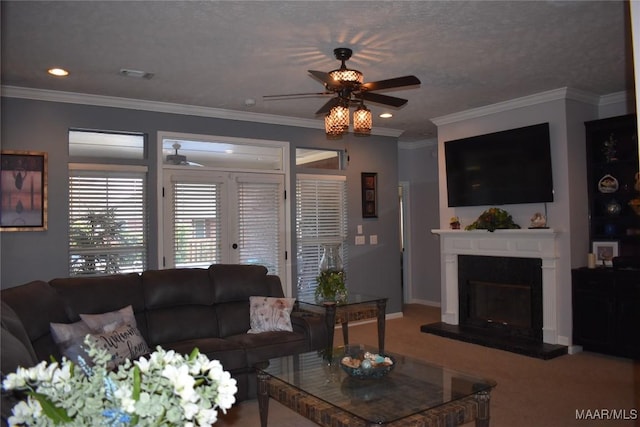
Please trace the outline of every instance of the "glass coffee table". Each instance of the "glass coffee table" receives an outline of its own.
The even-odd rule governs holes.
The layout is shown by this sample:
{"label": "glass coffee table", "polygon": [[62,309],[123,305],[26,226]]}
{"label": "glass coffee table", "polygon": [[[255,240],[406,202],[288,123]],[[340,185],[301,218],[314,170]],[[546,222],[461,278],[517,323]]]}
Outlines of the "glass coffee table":
{"label": "glass coffee table", "polygon": [[[325,427],[339,426],[360,427],[382,425],[390,427],[426,426],[458,426],[474,421],[477,427],[489,427],[490,391],[497,385],[494,381],[459,372],[405,356],[388,353],[395,358],[394,369],[387,375],[379,379],[360,379],[351,377],[341,369],[339,362],[345,353],[345,347],[339,347],[332,350],[332,358],[326,357],[324,352],[313,352],[273,359],[257,367],[258,387],[258,402],[262,427],[267,427],[269,399],[273,399],[318,424]],[[363,345],[356,345],[357,348],[376,353],[378,349]],[[353,351],[353,346],[346,351]]]}

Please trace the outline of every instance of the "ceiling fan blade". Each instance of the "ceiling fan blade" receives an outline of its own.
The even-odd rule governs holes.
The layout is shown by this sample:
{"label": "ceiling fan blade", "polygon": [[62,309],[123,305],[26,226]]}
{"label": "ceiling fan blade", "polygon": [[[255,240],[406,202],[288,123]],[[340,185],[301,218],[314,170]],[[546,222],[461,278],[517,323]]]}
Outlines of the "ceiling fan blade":
{"label": "ceiling fan blade", "polygon": [[314,93],[299,93],[285,94],[267,95],[263,95],[263,98],[267,99],[270,98],[275,98],[292,97],[313,96],[328,95],[332,95],[335,93],[331,92],[316,92]]}
{"label": "ceiling fan blade", "polygon": [[321,81],[326,85],[329,87],[339,88],[340,86],[339,82],[335,80],[327,73],[322,71],[308,70],[308,72]]}
{"label": "ceiling fan blade", "polygon": [[418,85],[422,83],[417,77],[410,75],[411,76],[406,76],[372,82],[366,83],[361,86],[363,88],[370,91],[386,89],[402,87],[407,86]]}
{"label": "ceiling fan blade", "polygon": [[363,92],[355,96],[371,102],[392,106],[395,107],[400,107],[406,104],[408,100],[400,98],[369,92]]}
{"label": "ceiling fan blade", "polygon": [[330,100],[319,109],[315,114],[317,115],[329,113],[331,109],[339,104],[341,98],[337,97]]}

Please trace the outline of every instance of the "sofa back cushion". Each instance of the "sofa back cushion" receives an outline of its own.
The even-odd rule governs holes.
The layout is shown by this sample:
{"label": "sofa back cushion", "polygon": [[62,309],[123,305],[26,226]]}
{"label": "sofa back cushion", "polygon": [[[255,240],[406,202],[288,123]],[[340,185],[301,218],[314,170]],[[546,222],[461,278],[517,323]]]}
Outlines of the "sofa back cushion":
{"label": "sofa back cushion", "polygon": [[218,336],[218,326],[214,303],[213,290],[207,269],[183,269],[151,270],[143,272],[142,281],[145,299],[148,331],[147,343],[153,348],[154,346],[186,340]]}
{"label": "sofa back cushion", "polygon": [[2,290],[1,295],[2,301],[10,307],[20,321],[26,333],[39,360],[47,360],[49,356],[60,357],[60,353],[50,333],[50,322],[68,323],[70,321],[64,309],[64,303],[55,290],[48,283],[41,281],[34,281],[23,285]]}
{"label": "sofa back cushion", "polygon": [[245,333],[251,328],[250,321],[250,310],[249,297],[254,296],[263,296],[284,297],[279,276],[267,275],[267,270],[264,266],[258,265],[224,264],[214,264],[209,267],[209,272],[213,286],[215,300],[217,304],[217,309],[219,336],[223,338],[233,335]]}
{"label": "sofa back cushion", "polygon": [[55,279],[49,282],[63,300],[69,319],[73,322],[80,320],[80,314],[100,314],[119,310],[129,305],[133,307],[138,328],[146,338],[147,330],[146,319],[144,315],[145,304],[141,276],[135,272],[127,274],[117,274],[105,276],[77,277]]}

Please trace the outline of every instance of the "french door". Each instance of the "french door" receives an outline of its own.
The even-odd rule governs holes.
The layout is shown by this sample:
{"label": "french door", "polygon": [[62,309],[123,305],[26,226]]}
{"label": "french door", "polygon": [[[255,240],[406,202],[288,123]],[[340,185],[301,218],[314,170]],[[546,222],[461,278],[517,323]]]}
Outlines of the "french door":
{"label": "french door", "polygon": [[285,221],[284,174],[218,172],[209,170],[164,169],[163,209],[164,223],[164,258],[163,263],[166,268],[197,267],[205,268],[214,263],[264,264],[270,274],[283,275],[285,263]]}

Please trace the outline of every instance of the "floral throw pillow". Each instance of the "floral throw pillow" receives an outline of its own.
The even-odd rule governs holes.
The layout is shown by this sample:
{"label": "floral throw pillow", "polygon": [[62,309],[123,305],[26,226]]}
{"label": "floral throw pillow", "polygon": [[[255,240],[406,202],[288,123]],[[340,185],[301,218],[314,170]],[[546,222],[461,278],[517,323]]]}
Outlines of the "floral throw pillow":
{"label": "floral throw pillow", "polygon": [[252,296],[250,299],[250,328],[248,332],[253,334],[271,331],[293,331],[290,316],[295,302],[295,298],[282,298],[258,296]]}
{"label": "floral throw pillow", "polygon": [[112,360],[108,365],[110,369],[113,369],[127,359],[134,360],[146,354],[150,353],[149,347],[139,331],[135,326],[127,325],[123,325],[112,331],[98,334],[91,334],[90,338],[93,342],[96,348],[103,348],[112,355]]}

